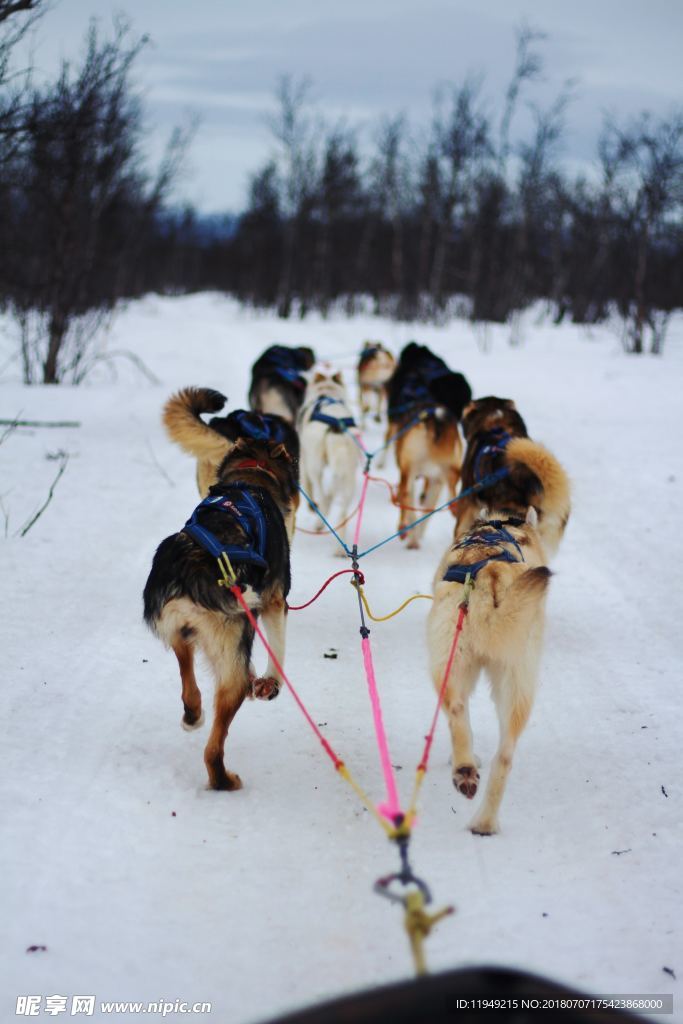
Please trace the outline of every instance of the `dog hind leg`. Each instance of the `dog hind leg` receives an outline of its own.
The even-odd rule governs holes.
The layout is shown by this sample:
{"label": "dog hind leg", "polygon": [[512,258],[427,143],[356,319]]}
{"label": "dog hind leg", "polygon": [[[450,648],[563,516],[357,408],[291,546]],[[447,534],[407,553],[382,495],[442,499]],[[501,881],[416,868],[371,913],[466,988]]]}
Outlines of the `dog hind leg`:
{"label": "dog hind leg", "polygon": [[194,652],[192,644],[182,637],[178,637],[173,644],[173,649],[178,661],[181,678],[184,713],[180,723],[185,730],[191,731],[201,726],[205,720],[202,709],[201,696],[194,673]]}
{"label": "dog hind leg", "polygon": [[498,813],[505,790],[517,742],[526,725],[533,705],[536,677],[536,666],[529,663],[530,659],[525,659],[511,666],[496,670],[490,670],[492,689],[498,715],[500,732],[499,745],[491,765],[488,783],[482,805],[469,827],[475,835],[493,835],[499,831]]}
{"label": "dog hind leg", "polygon": [[[262,619],[269,645],[281,667],[284,663],[286,615],[284,599],[274,599],[262,610]],[[252,680],[252,692],[256,698],[264,700],[272,700],[278,696],[283,682],[281,674],[277,669],[272,658],[269,653],[267,668],[264,675]]]}
{"label": "dog hind leg", "polygon": [[224,762],[224,748],[229,726],[248,692],[248,669],[253,641],[253,629],[245,619],[226,620],[217,628],[205,630],[201,638],[204,651],[213,668],[216,679],[216,690],[214,702],[214,720],[204,753],[210,788],[220,790],[233,790],[241,788],[242,783],[238,775],[226,770]]}

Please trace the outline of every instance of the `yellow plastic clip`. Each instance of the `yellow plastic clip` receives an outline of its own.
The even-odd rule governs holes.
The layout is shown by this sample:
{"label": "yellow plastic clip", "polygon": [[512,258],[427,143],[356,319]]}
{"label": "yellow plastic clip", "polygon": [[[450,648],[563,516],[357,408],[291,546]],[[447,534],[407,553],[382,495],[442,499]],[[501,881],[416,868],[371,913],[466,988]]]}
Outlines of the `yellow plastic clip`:
{"label": "yellow plastic clip", "polygon": [[427,970],[423,944],[432,929],[440,920],[454,912],[453,906],[448,906],[433,914],[429,914],[425,909],[425,896],[421,890],[417,889],[407,893],[404,900],[405,913],[404,920],[404,926],[408,935],[417,975],[425,975]]}
{"label": "yellow plastic clip", "polygon": [[468,572],[465,579],[462,599],[459,606],[467,610],[471,594],[475,584],[474,580],[469,572]]}
{"label": "yellow plastic clip", "polygon": [[217,582],[219,586],[230,588],[236,583],[237,578],[227,553],[223,551],[217,560],[222,576]]}

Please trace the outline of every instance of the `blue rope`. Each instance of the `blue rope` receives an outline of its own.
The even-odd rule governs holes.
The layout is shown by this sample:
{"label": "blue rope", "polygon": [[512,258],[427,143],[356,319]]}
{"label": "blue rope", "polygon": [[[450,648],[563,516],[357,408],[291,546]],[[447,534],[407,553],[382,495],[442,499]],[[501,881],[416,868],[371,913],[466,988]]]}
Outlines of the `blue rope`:
{"label": "blue rope", "polygon": [[351,557],[352,553],[333,527],[310,496],[306,492],[301,485],[298,485],[299,492],[304,496],[310,507],[319,517],[328,529],[334,536],[340,544],[348,556]]}
{"label": "blue rope", "polygon": [[370,547],[357,555],[357,559],[361,558],[396,538],[404,535],[431,516],[457,502],[469,495],[491,486],[509,474],[509,468],[503,468],[483,478],[480,482],[465,490],[455,497],[423,515],[413,522],[380,542]]}

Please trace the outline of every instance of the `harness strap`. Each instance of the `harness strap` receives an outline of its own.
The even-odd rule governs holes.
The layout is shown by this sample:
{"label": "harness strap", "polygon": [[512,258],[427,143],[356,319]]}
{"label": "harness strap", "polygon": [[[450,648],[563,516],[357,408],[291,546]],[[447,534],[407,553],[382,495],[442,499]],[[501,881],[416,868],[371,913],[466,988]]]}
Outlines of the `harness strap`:
{"label": "harness strap", "polygon": [[[209,496],[198,505],[185,525],[183,530],[212,555],[219,559],[223,554],[227,554],[230,560],[250,562],[267,570],[268,564],[265,558],[266,536],[265,518],[262,509],[245,485],[236,482],[228,487],[229,494]],[[208,509],[225,512],[233,517],[245,534],[247,546],[224,544],[212,532],[197,521],[198,512]]]}
{"label": "harness strap", "polygon": [[473,467],[474,480],[477,484],[482,480],[484,475],[481,466],[483,459],[487,456],[502,455],[510,441],[512,440],[512,436],[501,427],[491,429],[481,438],[490,438],[490,441],[477,451]]}
{"label": "harness strap", "polygon": [[[489,555],[473,563],[456,562],[450,565],[443,577],[443,581],[464,583],[469,572],[472,579],[476,579],[477,574],[488,564],[493,561],[501,561],[509,563],[517,563],[525,561],[521,546],[507,529],[505,525],[518,526],[523,525],[523,520],[512,517],[504,521],[498,520],[490,520],[478,526],[466,537],[452,548],[455,550],[461,550],[476,545],[494,546],[500,549],[497,553]],[[510,544],[515,547],[519,557],[505,548],[504,544]]]}
{"label": "harness strap", "polygon": [[355,420],[352,416],[342,417],[336,417],[321,411],[323,407],[333,404],[338,404],[345,405],[342,400],[333,398],[328,396],[320,396],[316,401],[310,416],[310,420],[322,422],[336,432],[342,432],[342,431],[356,426]]}
{"label": "harness strap", "polygon": [[280,443],[284,443],[284,432],[281,424],[273,419],[267,414],[262,414],[244,410],[233,413],[233,417],[238,423],[241,431],[246,435],[256,440],[273,441]]}

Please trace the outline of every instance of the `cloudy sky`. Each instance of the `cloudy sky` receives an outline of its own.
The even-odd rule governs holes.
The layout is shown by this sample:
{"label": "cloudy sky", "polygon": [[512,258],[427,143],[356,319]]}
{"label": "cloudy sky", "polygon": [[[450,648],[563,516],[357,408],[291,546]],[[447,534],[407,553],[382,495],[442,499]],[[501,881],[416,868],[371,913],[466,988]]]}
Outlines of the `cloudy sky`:
{"label": "cloudy sky", "polygon": [[[54,0],[32,37],[37,72],[52,75],[63,58],[77,58],[89,20],[94,17],[108,30],[116,13],[126,13],[136,33],[150,35],[152,43],[138,59],[137,80],[145,93],[150,154],[156,159],[172,126],[198,115],[199,124],[179,194],[204,211],[240,210],[245,200],[249,175],[272,151],[267,121],[279,75],[310,76],[318,108],[328,120],[343,120],[368,140],[380,116],[404,112],[416,130],[429,123],[434,87],[446,82],[461,82],[469,72],[483,75],[482,95],[492,116],[497,112],[514,63],[515,29],[523,21],[546,33],[543,76],[526,97],[542,106],[550,104],[567,79],[575,79],[574,99],[568,111],[563,156],[572,165],[585,166],[592,158],[604,113],[623,118],[646,109],[664,116],[683,103],[683,0],[343,0],[60,0]],[[521,115],[516,129],[523,132],[525,116]]]}

